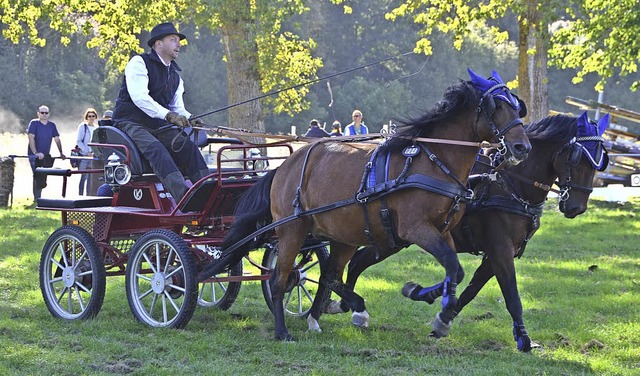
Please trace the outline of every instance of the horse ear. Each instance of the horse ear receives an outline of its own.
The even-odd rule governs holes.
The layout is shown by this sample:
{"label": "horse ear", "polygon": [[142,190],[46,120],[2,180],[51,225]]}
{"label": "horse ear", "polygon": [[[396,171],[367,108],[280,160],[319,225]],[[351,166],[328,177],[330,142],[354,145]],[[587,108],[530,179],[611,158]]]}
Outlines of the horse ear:
{"label": "horse ear", "polygon": [[500,84],[504,84],[504,82],[499,75],[497,71],[493,70],[492,71],[492,77],[497,80]]}
{"label": "horse ear", "polygon": [[519,117],[522,118],[526,117],[528,112],[527,110],[526,103],[521,99],[517,97],[516,97],[519,104],[520,109],[519,110]]}
{"label": "horse ear", "polygon": [[590,125],[589,119],[587,111],[584,111],[578,118],[577,123],[578,135],[588,134],[590,132],[586,131],[590,128],[589,124]]}
{"label": "horse ear", "polygon": [[481,76],[480,76],[475,73],[469,68],[468,67],[468,72],[471,78],[471,81],[474,87],[476,87],[478,90],[485,91],[492,86],[493,86],[490,81]]}
{"label": "horse ear", "polygon": [[610,115],[611,114],[607,113],[598,121],[598,135],[601,136],[603,135],[605,131],[608,127],[610,123]]}

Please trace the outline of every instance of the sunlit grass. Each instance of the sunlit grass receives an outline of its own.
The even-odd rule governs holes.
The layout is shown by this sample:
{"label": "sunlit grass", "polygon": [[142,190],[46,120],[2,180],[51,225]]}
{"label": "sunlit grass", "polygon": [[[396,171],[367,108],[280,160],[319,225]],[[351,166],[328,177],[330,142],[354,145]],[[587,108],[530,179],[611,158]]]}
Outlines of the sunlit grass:
{"label": "sunlit grass", "polygon": [[[515,262],[524,310],[524,319],[532,339],[544,346],[528,355],[517,353],[511,332],[512,323],[499,287],[494,278],[461,313],[455,321],[449,338],[436,339],[429,337],[432,319],[440,309],[439,300],[433,305],[406,300],[400,293],[403,283],[413,281],[426,285],[440,282],[444,276],[443,268],[429,255],[410,247],[364,273],[356,289],[365,299],[371,317],[368,331],[352,327],[350,314],[321,316],[322,333],[308,333],[306,320],[286,317],[288,329],[297,339],[297,343],[281,343],[273,340],[273,318],[266,305],[259,282],[244,282],[236,303],[226,312],[198,307],[185,330],[154,329],[136,322],[127,303],[123,277],[108,277],[104,304],[98,316],[93,320],[68,322],[53,318],[45,307],[39,287],[38,269],[41,250],[47,238],[60,224],[59,213],[38,211],[17,205],[11,210],[0,210],[0,323],[0,374],[64,375],[79,374],[152,374],[156,375],[201,374],[389,375],[457,374],[464,375],[635,375],[640,371],[640,271],[638,203],[622,205],[592,202],[588,212],[573,220],[566,220],[550,202],[543,218],[543,226],[529,244],[523,257]],[[460,255],[461,262],[468,275],[457,291],[462,291],[480,261],[480,256]]]}

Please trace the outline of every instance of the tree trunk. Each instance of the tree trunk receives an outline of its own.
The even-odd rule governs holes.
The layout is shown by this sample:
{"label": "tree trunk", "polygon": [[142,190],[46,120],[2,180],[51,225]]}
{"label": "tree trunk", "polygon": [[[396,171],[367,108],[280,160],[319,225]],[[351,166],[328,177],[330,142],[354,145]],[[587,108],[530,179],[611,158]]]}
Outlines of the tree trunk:
{"label": "tree trunk", "polygon": [[[227,62],[228,92],[229,105],[259,97],[262,93],[261,90],[260,77],[257,70],[257,47],[253,37],[249,36],[242,22],[225,23],[222,28],[223,40]],[[264,133],[264,126],[261,103],[259,99],[241,105],[233,107],[228,110],[229,127],[240,128]]]}
{"label": "tree trunk", "polygon": [[[537,7],[536,2],[528,1],[528,6],[527,17],[523,18],[519,21],[519,62],[518,66],[519,92],[520,97],[525,101],[528,110],[528,114],[524,121],[528,122],[538,120],[547,116],[549,112],[548,99],[547,54],[547,43],[549,36],[547,29],[547,25],[541,25],[541,15]],[[527,51],[533,51],[532,55]]]}

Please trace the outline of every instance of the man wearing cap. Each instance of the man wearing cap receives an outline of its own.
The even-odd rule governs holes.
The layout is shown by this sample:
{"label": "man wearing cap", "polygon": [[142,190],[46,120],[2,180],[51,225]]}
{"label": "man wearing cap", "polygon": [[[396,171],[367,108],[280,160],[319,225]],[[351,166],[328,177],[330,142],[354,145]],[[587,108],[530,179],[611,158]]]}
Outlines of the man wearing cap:
{"label": "man wearing cap", "polygon": [[323,129],[319,127],[319,123],[318,120],[314,119],[310,121],[310,122],[308,131],[305,133],[303,137],[309,137],[316,138],[329,137],[330,135]]}
{"label": "man wearing cap", "polygon": [[98,122],[99,126],[113,126],[113,111],[111,110],[108,110],[104,111],[103,116]]}
{"label": "man wearing cap", "polygon": [[[180,200],[188,190],[183,173],[194,183],[210,173],[199,148],[178,128],[201,124],[200,118],[189,120],[191,114],[185,109],[183,101],[184,86],[183,81],[179,75],[180,67],[174,62],[180,53],[181,40],[186,37],[177,31],[173,23],[162,23],[152,29],[148,43],[152,51],[132,57],[125,69],[125,73],[113,113],[114,125],[128,134],[176,202]],[[173,152],[169,154],[169,147]]]}

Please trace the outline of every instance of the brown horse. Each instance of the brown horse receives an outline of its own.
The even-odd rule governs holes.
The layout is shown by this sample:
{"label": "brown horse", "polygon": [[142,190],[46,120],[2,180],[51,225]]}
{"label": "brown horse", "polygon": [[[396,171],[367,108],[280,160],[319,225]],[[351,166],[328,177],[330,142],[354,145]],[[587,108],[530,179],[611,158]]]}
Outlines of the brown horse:
{"label": "brown horse", "polygon": [[[352,322],[363,327],[368,326],[368,315],[363,299],[341,281],[344,268],[354,254],[357,246],[375,244],[381,256],[394,251],[396,242],[417,244],[433,255],[446,271],[445,290],[442,313],[438,316],[445,326],[454,318],[456,304],[455,283],[463,274],[455,251],[442,233],[447,227],[456,223],[461,217],[460,206],[470,198],[466,182],[476,157],[478,146],[469,147],[472,143],[484,140],[497,141],[509,161],[520,162],[527,156],[530,146],[519,116],[520,104],[495,72],[488,80],[470,72],[472,81],[461,81],[448,88],[442,100],[422,117],[399,127],[399,131],[378,148],[379,143],[326,141],[313,143],[298,150],[279,167],[253,186],[240,200],[236,209],[236,218],[223,247],[223,258],[202,270],[200,279],[216,274],[233,265],[252,248],[250,243],[238,248],[236,244],[267,222],[279,223],[276,229],[279,245],[277,265],[270,281],[274,310],[276,339],[293,340],[285,325],[283,299],[294,260],[309,233],[330,241],[330,258],[322,267],[318,296],[324,296],[327,287],[344,299],[353,313]],[[375,153],[387,160],[388,175],[398,178],[365,189],[371,167],[375,164],[371,158]],[[324,303],[316,298],[307,318],[310,330],[321,331],[318,322]],[[442,140],[428,145],[418,139],[425,137]]]}
{"label": "brown horse", "polygon": [[[560,211],[569,219],[585,213],[595,171],[606,169],[608,160],[601,135],[608,125],[608,116],[603,117],[597,125],[590,123],[586,112],[577,118],[565,115],[552,116],[524,127],[532,146],[530,154],[524,162],[516,166],[507,167],[496,175],[481,162],[475,165],[473,172],[484,172],[471,178],[478,198],[468,205],[462,219],[451,231],[458,252],[483,254],[483,259],[469,284],[459,298],[456,309],[456,315],[471,301],[492,277],[496,276],[504,297],[507,308],[513,319],[513,332],[518,349],[525,352],[531,350],[531,343],[522,318],[522,306],[517,286],[514,258],[521,256],[529,239],[534,235],[540,224],[540,217],[550,186],[555,182],[560,188],[558,194]],[[368,267],[381,261],[372,250],[364,249],[357,252],[349,265],[347,284],[354,287],[359,275]],[[432,303],[442,294],[442,283],[427,288],[411,282],[405,285],[401,292],[410,299]],[[347,312],[347,302],[333,302],[328,309],[330,313]],[[435,325],[433,335],[442,336],[448,334],[439,330],[439,325]]]}

